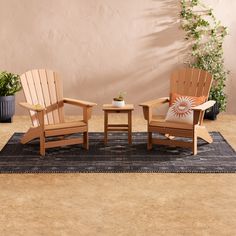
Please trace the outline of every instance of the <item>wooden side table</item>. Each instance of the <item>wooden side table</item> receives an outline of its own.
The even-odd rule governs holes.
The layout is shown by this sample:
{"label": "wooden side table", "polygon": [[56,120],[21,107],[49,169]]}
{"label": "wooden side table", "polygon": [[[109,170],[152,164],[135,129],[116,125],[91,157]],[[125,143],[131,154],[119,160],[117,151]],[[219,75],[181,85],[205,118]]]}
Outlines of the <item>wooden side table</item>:
{"label": "wooden side table", "polygon": [[[131,144],[132,144],[132,112],[134,109],[134,105],[132,104],[128,104],[123,107],[115,107],[111,105],[113,104],[105,104],[103,105],[104,117],[104,143],[107,144],[108,138],[108,131],[128,131],[128,143]],[[111,113],[124,113],[128,114],[128,124],[109,124],[108,119],[108,114]]]}

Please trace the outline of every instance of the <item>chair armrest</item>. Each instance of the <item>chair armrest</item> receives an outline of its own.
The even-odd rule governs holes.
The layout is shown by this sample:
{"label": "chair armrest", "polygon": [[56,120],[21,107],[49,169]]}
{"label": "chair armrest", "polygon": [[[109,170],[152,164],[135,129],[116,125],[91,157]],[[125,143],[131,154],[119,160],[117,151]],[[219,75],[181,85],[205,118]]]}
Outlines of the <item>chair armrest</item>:
{"label": "chair armrest", "polygon": [[83,108],[83,119],[85,123],[86,121],[86,124],[91,117],[92,107],[98,104],[90,102],[75,99],[65,98],[64,98],[63,101],[65,103],[69,103],[67,104],[79,106]]}
{"label": "chair armrest", "polygon": [[38,121],[42,131],[43,129],[44,131],[44,115],[46,111],[46,108],[42,107],[40,104],[34,105],[30,104],[26,102],[21,102],[23,103],[19,103],[19,105],[29,110],[29,111],[33,111],[36,112]]}
{"label": "chair armrest", "polygon": [[156,107],[162,104],[164,104],[168,102],[169,102],[169,97],[163,97],[161,98],[157,98],[159,99],[152,100],[139,104],[139,105],[143,107],[147,107],[151,108]]}
{"label": "chair armrest", "polygon": [[89,102],[75,99],[65,98],[63,100],[64,103],[69,103],[67,104],[74,105],[84,107],[92,107],[98,105],[95,103]]}
{"label": "chair armrest", "polygon": [[32,105],[28,103],[24,102],[20,103],[19,104],[19,105],[29,110],[37,112],[43,111],[47,110],[39,104],[35,105]]}
{"label": "chair armrest", "polygon": [[143,107],[143,112],[145,120],[147,120],[149,124],[150,120],[151,122],[152,116],[152,108],[154,108],[166,103],[169,102],[169,97],[165,97],[161,98],[149,101],[139,104],[139,105]]}
{"label": "chair armrest", "polygon": [[196,106],[191,109],[194,111],[204,111],[213,106],[216,102],[212,100],[208,101],[200,105]]}

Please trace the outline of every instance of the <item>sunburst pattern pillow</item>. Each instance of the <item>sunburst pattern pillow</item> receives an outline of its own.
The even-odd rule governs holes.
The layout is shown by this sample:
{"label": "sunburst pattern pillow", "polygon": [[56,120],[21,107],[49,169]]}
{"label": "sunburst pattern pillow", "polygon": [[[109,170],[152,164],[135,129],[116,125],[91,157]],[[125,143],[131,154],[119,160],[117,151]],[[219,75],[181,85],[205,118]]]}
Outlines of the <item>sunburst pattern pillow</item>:
{"label": "sunburst pattern pillow", "polygon": [[205,96],[197,97],[189,96],[185,96],[174,93],[175,94],[171,94],[170,106],[166,116],[166,121],[171,121],[183,123],[192,124],[193,122],[193,113],[192,108],[205,102],[206,99]]}

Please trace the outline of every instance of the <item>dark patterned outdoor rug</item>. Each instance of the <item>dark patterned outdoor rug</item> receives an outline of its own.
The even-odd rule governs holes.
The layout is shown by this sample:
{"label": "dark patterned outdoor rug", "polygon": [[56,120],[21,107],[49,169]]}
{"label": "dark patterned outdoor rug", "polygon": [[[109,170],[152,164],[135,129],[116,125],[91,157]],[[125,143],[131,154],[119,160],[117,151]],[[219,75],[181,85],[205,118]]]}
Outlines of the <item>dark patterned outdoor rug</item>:
{"label": "dark patterned outdoor rug", "polygon": [[154,145],[152,151],[147,151],[146,146],[147,134],[142,132],[133,133],[133,145],[127,145],[127,134],[115,133],[109,134],[109,142],[107,146],[104,146],[103,139],[103,133],[90,133],[90,147],[89,151],[84,150],[80,145],[69,146],[60,148],[47,149],[45,158],[43,160],[39,154],[39,144],[38,140],[33,141],[29,144],[21,145],[19,141],[22,135],[21,133],[15,133],[0,153],[0,173],[92,173],[105,172],[106,173],[135,172],[185,173],[236,173],[236,153],[226,141],[219,132],[214,132],[210,133],[215,141],[211,144],[207,144],[203,141],[199,139],[198,144],[198,155],[195,156],[191,155],[191,151],[187,149]]}

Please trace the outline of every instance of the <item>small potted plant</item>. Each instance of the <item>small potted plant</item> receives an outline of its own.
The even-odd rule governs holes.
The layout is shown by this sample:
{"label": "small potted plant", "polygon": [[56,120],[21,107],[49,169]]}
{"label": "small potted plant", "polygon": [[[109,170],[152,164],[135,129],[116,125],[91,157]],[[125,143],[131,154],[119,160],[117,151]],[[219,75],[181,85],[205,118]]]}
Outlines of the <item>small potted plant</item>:
{"label": "small potted plant", "polygon": [[115,107],[124,107],[125,105],[124,97],[124,93],[120,92],[118,96],[114,98],[113,97],[112,105]]}
{"label": "small potted plant", "polygon": [[15,93],[21,90],[20,76],[19,75],[3,71],[4,72],[0,72],[0,122],[6,123],[10,123],[12,122],[12,118],[15,113]]}

